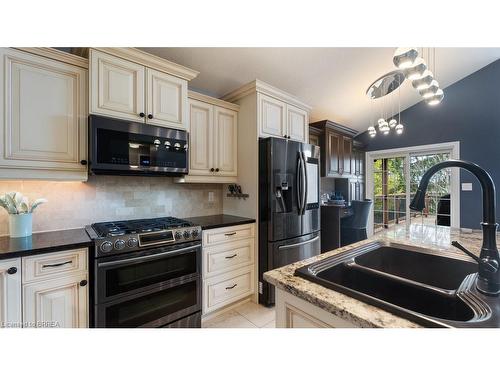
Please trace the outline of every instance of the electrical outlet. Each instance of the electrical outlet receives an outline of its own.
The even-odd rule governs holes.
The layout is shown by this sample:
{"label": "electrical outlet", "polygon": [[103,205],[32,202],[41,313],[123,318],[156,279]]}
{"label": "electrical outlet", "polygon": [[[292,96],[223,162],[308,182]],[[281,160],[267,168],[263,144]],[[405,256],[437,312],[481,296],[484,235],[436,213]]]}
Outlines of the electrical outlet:
{"label": "electrical outlet", "polygon": [[212,203],[213,201],[214,203],[214,193],[213,191],[209,191],[208,194],[208,202]]}

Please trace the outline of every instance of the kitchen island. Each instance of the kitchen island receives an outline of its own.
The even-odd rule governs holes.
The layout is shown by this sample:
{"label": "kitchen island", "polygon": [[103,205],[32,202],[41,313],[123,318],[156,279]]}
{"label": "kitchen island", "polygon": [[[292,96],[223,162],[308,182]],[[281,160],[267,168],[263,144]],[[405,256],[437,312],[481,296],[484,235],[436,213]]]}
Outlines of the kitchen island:
{"label": "kitchen island", "polygon": [[379,308],[294,275],[295,270],[301,267],[338,254],[377,240],[441,251],[457,253],[462,254],[450,244],[454,240],[458,241],[473,252],[479,254],[483,233],[479,230],[456,229],[431,225],[413,224],[409,226],[399,225],[375,235],[369,239],[328,252],[312,258],[264,273],[265,280],[277,287],[276,318],[277,327],[332,327],[407,328],[420,327],[420,325]]}

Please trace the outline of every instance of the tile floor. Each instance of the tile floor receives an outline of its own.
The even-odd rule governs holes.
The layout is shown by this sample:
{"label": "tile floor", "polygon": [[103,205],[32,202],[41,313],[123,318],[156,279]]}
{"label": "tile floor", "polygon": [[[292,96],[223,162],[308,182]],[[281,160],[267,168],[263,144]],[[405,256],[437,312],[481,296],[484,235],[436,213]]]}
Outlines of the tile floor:
{"label": "tile floor", "polygon": [[202,328],[275,328],[275,312],[274,308],[268,308],[250,301],[242,305],[236,307],[220,315],[214,317],[202,323]]}

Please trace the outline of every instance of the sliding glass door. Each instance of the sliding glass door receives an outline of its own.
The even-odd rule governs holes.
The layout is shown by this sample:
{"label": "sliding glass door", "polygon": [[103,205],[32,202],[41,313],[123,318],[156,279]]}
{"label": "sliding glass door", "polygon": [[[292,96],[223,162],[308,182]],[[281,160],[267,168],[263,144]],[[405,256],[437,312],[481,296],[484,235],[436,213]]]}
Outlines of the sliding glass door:
{"label": "sliding glass door", "polygon": [[369,185],[367,191],[373,200],[373,215],[371,219],[373,233],[402,224],[421,224],[451,226],[459,220],[457,211],[459,205],[458,174],[457,170],[444,169],[435,174],[431,180],[426,194],[425,207],[421,213],[410,211],[409,205],[417,189],[423,174],[432,166],[442,161],[449,159],[458,153],[453,148],[422,151],[409,148],[405,150],[401,149],[391,153],[390,150],[370,153],[368,160],[371,165],[367,182]]}

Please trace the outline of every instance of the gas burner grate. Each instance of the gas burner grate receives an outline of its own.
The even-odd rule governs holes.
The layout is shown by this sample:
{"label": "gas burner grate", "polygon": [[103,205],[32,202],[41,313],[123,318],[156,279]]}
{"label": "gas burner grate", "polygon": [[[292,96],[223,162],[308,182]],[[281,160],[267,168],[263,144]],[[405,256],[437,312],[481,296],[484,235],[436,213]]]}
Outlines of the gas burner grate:
{"label": "gas burner grate", "polygon": [[100,237],[116,236],[133,233],[137,233],[152,232],[175,228],[192,226],[193,224],[187,221],[173,217],[165,217],[161,218],[123,221],[95,223],[91,225],[94,229]]}

